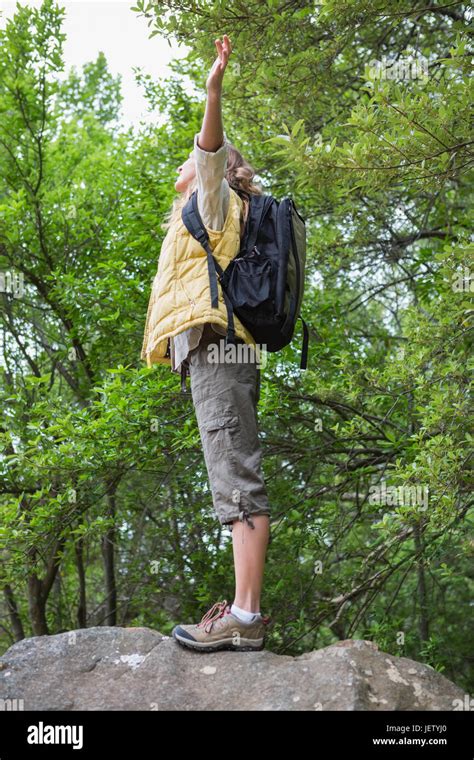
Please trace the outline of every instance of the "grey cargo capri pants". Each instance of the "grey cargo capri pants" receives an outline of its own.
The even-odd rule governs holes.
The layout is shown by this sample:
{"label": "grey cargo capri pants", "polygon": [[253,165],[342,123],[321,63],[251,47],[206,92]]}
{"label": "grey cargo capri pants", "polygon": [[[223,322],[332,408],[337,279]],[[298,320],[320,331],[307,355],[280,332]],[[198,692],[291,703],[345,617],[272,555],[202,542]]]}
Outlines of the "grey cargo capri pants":
{"label": "grey cargo capri pants", "polygon": [[[191,392],[202,443],[215,511],[221,524],[227,525],[231,531],[233,520],[245,521],[254,529],[252,515],[270,515],[269,503],[261,466],[262,455],[258,434],[257,403],[260,397],[260,369],[256,362],[255,352],[246,349],[240,354],[236,352],[232,362],[222,360],[232,349],[225,349],[225,339],[217,334],[208,322],[204,327],[200,344],[188,354]],[[219,351],[218,361],[213,361],[208,348],[213,345],[215,354]],[[243,340],[236,338],[237,344],[245,344]]]}

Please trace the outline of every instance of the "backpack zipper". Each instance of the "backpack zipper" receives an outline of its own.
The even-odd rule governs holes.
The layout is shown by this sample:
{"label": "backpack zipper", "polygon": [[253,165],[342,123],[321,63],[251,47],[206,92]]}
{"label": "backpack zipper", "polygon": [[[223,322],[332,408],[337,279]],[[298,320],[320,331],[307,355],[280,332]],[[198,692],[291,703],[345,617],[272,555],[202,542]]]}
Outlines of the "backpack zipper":
{"label": "backpack zipper", "polygon": [[299,315],[298,305],[300,301],[301,281],[301,276],[300,265],[299,260],[296,254],[296,242],[293,225],[292,217],[292,213],[293,201],[291,200],[289,207],[289,216],[290,226],[292,245],[291,247],[295,263],[297,284],[296,291],[296,307],[295,318],[297,319]]}

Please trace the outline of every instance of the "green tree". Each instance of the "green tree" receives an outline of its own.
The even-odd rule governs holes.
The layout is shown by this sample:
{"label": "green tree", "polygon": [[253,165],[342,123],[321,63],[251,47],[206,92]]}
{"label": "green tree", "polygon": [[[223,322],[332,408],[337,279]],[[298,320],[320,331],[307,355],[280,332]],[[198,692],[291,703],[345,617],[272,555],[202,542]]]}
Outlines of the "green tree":
{"label": "green tree", "polygon": [[[276,652],[298,654],[349,637],[374,639],[384,650],[429,663],[468,689],[472,687],[472,639],[468,613],[472,597],[472,268],[472,139],[469,110],[472,99],[467,4],[371,0],[211,2],[136,2],[136,12],[147,15],[151,33],[175,37],[191,49],[168,80],[156,82],[140,71],[136,80],[165,126],[133,132],[119,127],[120,89],[102,57],[60,83],[55,74],[62,69],[61,9],[46,0],[40,9],[19,8],[1,35],[0,108],[0,269],[6,285],[23,275],[23,294],[5,286],[1,294],[2,360],[0,391],[4,411],[0,436],[0,502],[3,647],[23,636],[98,624],[150,625],[164,631],[233,591],[232,544],[215,519],[191,400],[179,394],[179,378],[166,367],[144,368],[139,358],[147,302],[163,236],[160,224],[173,198],[172,178],[201,125],[206,72],[214,54],[213,38],[226,31],[233,41],[233,60],[224,89],[224,121],[227,134],[255,166],[268,193],[292,196],[307,221],[309,259],[303,313],[311,332],[308,370],[297,371],[301,333],[282,353],[271,355],[264,371],[259,413],[265,472],[273,514],[263,602],[276,621],[268,645]],[[197,87],[192,97],[183,90],[186,77]]]}

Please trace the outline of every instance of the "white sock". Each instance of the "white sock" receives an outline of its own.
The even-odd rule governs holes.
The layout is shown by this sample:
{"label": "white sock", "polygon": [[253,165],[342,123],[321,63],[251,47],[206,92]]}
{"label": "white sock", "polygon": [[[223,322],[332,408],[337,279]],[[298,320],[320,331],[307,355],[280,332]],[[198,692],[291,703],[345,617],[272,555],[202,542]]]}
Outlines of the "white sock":
{"label": "white sock", "polygon": [[231,613],[240,620],[245,623],[249,623],[253,622],[261,616],[260,611],[256,612],[250,612],[239,607],[232,603],[231,609]]}

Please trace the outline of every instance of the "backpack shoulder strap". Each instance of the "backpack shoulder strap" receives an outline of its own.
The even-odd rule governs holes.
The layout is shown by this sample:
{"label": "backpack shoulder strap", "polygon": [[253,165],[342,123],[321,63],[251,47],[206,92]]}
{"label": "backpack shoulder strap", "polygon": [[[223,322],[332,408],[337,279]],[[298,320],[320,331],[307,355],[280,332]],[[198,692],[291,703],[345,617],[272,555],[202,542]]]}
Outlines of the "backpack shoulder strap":
{"label": "backpack shoulder strap", "polygon": [[217,272],[221,283],[223,296],[227,311],[228,321],[226,339],[226,343],[230,343],[235,344],[235,333],[232,304],[223,286],[222,278],[224,271],[217,260],[213,256],[209,241],[209,237],[201,218],[197,204],[197,188],[181,211],[182,221],[190,233],[202,246],[206,252],[210,285],[211,303],[213,308],[218,308]]}
{"label": "backpack shoulder strap", "polygon": [[223,270],[213,256],[209,241],[209,237],[201,218],[198,208],[197,201],[197,190],[195,190],[188,201],[182,209],[182,221],[192,236],[200,243],[207,253],[208,270],[209,274],[212,306],[217,309],[218,301],[218,296],[216,276],[216,269],[221,277]]}
{"label": "backpack shoulder strap", "polygon": [[264,213],[273,200],[273,197],[269,195],[250,194],[250,205],[246,229],[242,243],[242,249],[249,253],[251,252],[256,242],[260,226]]}

